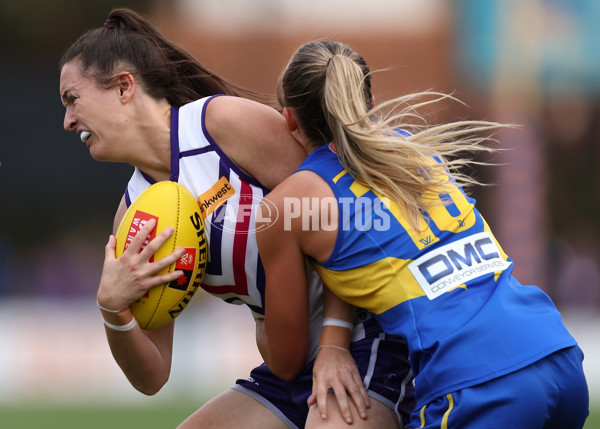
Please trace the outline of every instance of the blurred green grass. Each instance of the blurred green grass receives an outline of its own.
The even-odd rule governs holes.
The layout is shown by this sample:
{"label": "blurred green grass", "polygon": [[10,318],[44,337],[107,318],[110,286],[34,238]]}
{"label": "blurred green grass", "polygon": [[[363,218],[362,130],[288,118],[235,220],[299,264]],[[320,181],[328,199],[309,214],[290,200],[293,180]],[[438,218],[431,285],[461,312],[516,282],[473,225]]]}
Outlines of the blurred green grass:
{"label": "blurred green grass", "polygon": [[188,403],[184,404],[177,403],[146,406],[135,405],[131,406],[101,406],[87,405],[83,406],[73,405],[36,405],[0,406],[0,428],[15,429],[132,429],[142,428],[147,429],[163,429],[176,428],[185,418],[193,413],[201,405]]}
{"label": "blurred green grass", "polygon": [[[37,429],[41,428],[50,429],[132,429],[136,428],[153,429],[165,429],[174,428],[198,408],[200,404],[180,403],[146,406],[115,407],[101,406],[67,406],[63,405],[49,406],[29,406],[21,405],[12,407],[0,406],[0,427],[10,429]],[[585,429],[600,429],[600,407],[591,408],[590,416],[586,422]]]}

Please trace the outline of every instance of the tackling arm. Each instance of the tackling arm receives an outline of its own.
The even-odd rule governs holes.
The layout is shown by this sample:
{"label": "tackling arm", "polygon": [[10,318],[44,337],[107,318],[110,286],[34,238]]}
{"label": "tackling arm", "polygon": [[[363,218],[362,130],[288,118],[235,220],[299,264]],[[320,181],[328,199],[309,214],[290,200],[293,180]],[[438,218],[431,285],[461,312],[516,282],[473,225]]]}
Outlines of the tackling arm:
{"label": "tackling arm", "polygon": [[[259,251],[265,270],[266,279],[265,296],[265,311],[264,328],[261,321],[257,321],[257,342],[260,352],[271,371],[281,378],[291,380],[305,367],[308,345],[309,317],[309,308],[304,256],[291,234],[284,227],[284,221],[276,220],[266,228],[258,226],[257,239]],[[270,202],[277,204],[270,195]],[[266,209],[261,204],[259,210]]]}

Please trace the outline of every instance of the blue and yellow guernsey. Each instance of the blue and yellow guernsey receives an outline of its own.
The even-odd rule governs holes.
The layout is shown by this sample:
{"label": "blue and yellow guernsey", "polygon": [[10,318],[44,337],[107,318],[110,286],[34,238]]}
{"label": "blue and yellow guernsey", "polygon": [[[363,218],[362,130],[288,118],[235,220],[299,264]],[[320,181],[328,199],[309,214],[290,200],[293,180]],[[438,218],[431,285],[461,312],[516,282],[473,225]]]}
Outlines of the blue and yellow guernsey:
{"label": "blue and yellow guernsey", "polygon": [[400,206],[354,180],[343,168],[331,144],[322,146],[312,152],[298,170],[312,170],[327,182],[335,194],[340,212],[336,245],[329,259],[322,263],[312,262],[327,286],[343,300],[372,312],[387,333],[407,338],[415,380],[417,407],[425,406],[436,397],[487,381],[522,368],[556,351],[577,344],[563,323],[560,315],[549,297],[538,287],[521,285],[512,275],[512,262],[500,247],[487,224],[475,207],[475,202],[458,187],[447,194],[435,196],[445,203],[422,215],[420,229],[414,230]]}

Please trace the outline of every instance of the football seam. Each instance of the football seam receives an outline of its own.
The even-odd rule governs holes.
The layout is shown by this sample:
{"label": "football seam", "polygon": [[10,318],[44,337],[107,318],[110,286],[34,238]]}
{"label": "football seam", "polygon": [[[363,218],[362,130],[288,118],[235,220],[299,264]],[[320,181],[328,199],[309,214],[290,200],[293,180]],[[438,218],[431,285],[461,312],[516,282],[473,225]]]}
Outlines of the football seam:
{"label": "football seam", "polygon": [[[177,247],[177,238],[179,228],[181,209],[181,189],[177,186],[177,182],[168,182],[171,183],[175,183],[175,188],[177,191],[177,207],[176,216],[175,227],[173,238],[174,239],[173,244],[171,251],[172,253]],[[149,319],[148,326],[153,322],[160,307],[165,291],[169,286],[170,282],[167,282],[163,287],[160,294],[157,304],[155,307],[152,315]],[[172,264],[173,266],[173,270],[167,272],[173,272],[175,269],[177,261]]]}

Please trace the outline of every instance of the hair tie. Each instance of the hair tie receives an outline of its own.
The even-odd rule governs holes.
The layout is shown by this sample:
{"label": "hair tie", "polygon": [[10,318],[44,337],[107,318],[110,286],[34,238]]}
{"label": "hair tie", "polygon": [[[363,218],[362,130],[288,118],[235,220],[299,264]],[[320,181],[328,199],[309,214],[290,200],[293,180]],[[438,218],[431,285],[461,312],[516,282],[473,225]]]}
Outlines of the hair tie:
{"label": "hair tie", "polygon": [[104,24],[104,28],[118,28],[120,24],[118,20],[113,17],[111,17],[107,19]]}
{"label": "hair tie", "polygon": [[326,64],[326,68],[328,68],[332,60],[335,56],[334,54],[333,56],[331,56],[328,60]]}

